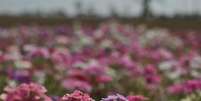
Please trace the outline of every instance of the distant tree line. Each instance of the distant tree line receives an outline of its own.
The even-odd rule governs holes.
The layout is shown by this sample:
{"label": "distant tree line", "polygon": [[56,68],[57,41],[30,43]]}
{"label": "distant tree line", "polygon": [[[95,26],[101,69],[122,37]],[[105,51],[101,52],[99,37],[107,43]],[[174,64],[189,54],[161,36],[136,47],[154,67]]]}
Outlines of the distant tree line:
{"label": "distant tree line", "polygon": [[[83,0],[77,0],[74,5],[76,9],[77,15],[76,17],[80,18],[84,17],[82,18],[100,18],[94,8],[92,4],[90,7],[89,6],[86,12],[83,12],[83,5],[81,1]],[[150,3],[153,1],[151,0],[142,0],[142,12],[140,16],[139,17],[139,18],[146,19],[170,19],[167,16],[163,15],[159,16],[155,16],[152,12],[151,10]],[[30,12],[32,13],[25,12],[20,14],[19,16],[32,17],[49,17],[60,18],[69,17],[69,15],[64,12],[60,10],[57,11],[49,13],[45,13],[45,15],[43,12],[39,11],[35,12],[36,13]],[[186,19],[186,18],[189,19],[200,19],[201,17],[199,14],[186,15],[176,14],[175,15],[173,18]],[[114,18],[114,17],[118,18],[122,18],[126,17],[131,18],[133,17],[124,16],[120,15],[117,11],[114,6],[111,5],[110,8],[110,16]]]}

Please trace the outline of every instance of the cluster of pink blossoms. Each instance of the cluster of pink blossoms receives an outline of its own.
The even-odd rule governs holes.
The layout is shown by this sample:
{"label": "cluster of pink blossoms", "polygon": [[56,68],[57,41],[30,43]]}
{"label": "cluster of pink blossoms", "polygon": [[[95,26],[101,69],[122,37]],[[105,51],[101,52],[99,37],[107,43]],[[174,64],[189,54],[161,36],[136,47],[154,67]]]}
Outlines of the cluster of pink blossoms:
{"label": "cluster of pink blossoms", "polygon": [[[45,88],[42,86],[38,84],[32,83],[28,84],[22,84],[15,88],[7,87],[5,89],[5,94],[4,92],[1,96],[1,100],[6,101],[54,101],[53,98],[50,97],[45,94],[47,92]],[[56,101],[96,101],[87,94],[77,90],[70,94],[67,94],[60,98],[57,98]],[[145,97],[141,96],[128,96],[127,98],[121,95],[117,94],[118,95],[113,95],[106,97],[108,98],[104,98],[100,101],[145,101],[146,99]]]}
{"label": "cluster of pink blossoms", "polygon": [[5,101],[52,101],[50,97],[49,97],[45,94],[47,91],[43,86],[33,83],[29,83],[31,84],[22,84],[15,88],[6,87],[5,89],[5,93],[3,94],[2,95],[2,100]]}
{"label": "cluster of pink blossoms", "polygon": [[175,94],[186,94],[194,92],[199,91],[201,90],[201,79],[196,79],[194,80],[188,80],[183,83],[176,84],[169,87],[168,90],[170,93]]}

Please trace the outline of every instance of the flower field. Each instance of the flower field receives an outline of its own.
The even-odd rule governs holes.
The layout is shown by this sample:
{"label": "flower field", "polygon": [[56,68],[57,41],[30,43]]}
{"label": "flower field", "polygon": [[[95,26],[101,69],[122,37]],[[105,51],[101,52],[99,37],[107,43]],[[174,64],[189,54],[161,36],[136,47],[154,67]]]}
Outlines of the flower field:
{"label": "flower field", "polygon": [[174,32],[167,29],[159,28],[147,29],[143,27],[135,27],[125,24],[120,24],[112,22],[106,22],[95,28],[89,27],[78,24],[74,26],[60,25],[62,26],[20,26],[8,28],[0,28],[0,101],[84,101],[201,101],[201,35],[199,32],[189,31]]}

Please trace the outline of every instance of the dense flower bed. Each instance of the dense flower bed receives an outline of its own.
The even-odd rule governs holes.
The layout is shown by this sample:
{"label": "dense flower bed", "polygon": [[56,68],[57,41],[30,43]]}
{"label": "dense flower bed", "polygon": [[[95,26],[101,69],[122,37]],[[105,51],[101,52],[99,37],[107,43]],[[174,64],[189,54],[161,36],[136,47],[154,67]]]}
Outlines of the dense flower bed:
{"label": "dense flower bed", "polygon": [[142,27],[134,28],[128,25],[124,25],[110,22],[101,25],[97,28],[93,28],[79,25],[71,26],[67,26],[65,25],[52,27],[44,26],[20,26],[12,28],[0,28],[0,91],[1,95],[0,98],[4,101],[95,101],[166,101],[200,101],[201,97],[201,53],[201,34],[194,32],[186,32],[178,33],[163,29],[146,29]]}

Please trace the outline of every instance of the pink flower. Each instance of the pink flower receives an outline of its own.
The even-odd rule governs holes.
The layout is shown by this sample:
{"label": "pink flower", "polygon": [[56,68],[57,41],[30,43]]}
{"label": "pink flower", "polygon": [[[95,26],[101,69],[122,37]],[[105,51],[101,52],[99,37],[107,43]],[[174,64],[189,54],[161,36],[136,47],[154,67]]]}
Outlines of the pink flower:
{"label": "pink flower", "polygon": [[174,57],[172,53],[166,49],[162,49],[164,48],[160,49],[159,48],[159,52],[162,58],[167,59],[172,59]]}
{"label": "pink flower", "polygon": [[67,94],[63,96],[60,100],[61,101],[94,101],[89,95],[79,91],[75,91],[71,94]]}
{"label": "pink flower", "polygon": [[176,85],[173,85],[169,87],[168,88],[168,92],[172,94],[181,94],[179,93],[183,92],[183,86],[178,84],[174,84]]}
{"label": "pink flower", "polygon": [[51,54],[51,58],[54,63],[57,64],[66,64],[64,65],[69,66],[71,62],[71,57],[68,51],[67,50],[63,51],[57,51],[59,50],[55,51]]}
{"label": "pink flower", "polygon": [[171,85],[173,86],[168,87],[168,89],[169,93],[174,94],[186,94],[191,93],[196,91],[200,91],[201,89],[201,80],[200,79],[197,79],[193,80],[189,80],[182,83]]}
{"label": "pink flower", "polygon": [[6,92],[6,96],[4,100],[5,101],[52,101],[50,97],[49,97],[44,93],[46,93],[46,89],[42,86],[34,83],[29,83],[31,84],[22,84],[15,88],[8,88],[8,86],[5,90]]}

